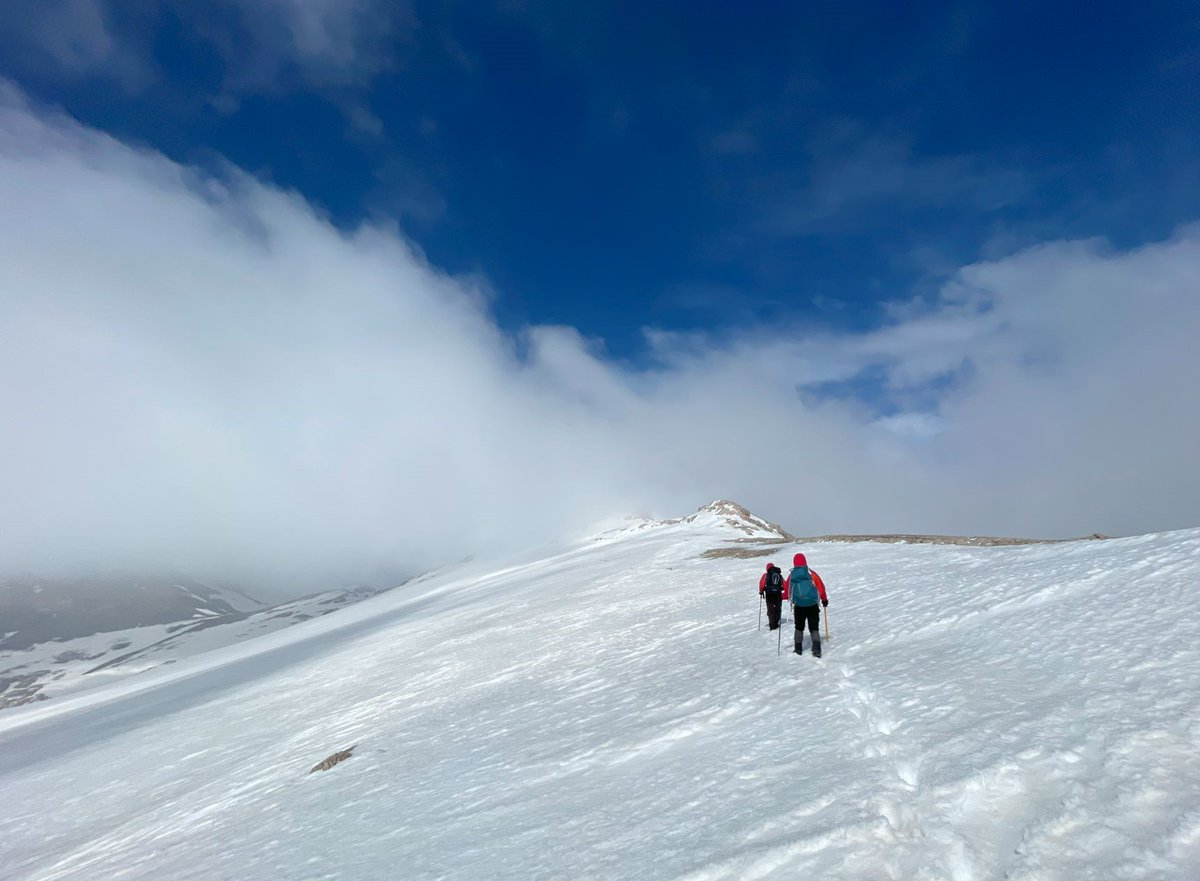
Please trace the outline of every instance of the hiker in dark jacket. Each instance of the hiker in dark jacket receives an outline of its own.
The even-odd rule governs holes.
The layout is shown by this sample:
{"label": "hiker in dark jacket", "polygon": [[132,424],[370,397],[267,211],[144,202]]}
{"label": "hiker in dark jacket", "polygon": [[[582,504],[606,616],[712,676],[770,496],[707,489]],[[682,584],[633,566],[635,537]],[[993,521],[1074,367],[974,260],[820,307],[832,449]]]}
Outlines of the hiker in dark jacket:
{"label": "hiker in dark jacket", "polygon": [[816,572],[808,568],[805,555],[798,552],[794,557],[793,567],[788,576],[788,583],[793,607],[795,626],[795,654],[803,654],[803,635],[806,624],[811,634],[813,657],[821,657],[822,651],[819,627],[820,614],[818,606],[828,607],[828,600],[823,582]]}
{"label": "hiker in dark jacket", "polygon": [[759,583],[759,592],[764,598],[767,606],[769,629],[774,630],[779,628],[783,600],[787,595],[786,591],[787,585],[780,569],[772,563],[768,563]]}

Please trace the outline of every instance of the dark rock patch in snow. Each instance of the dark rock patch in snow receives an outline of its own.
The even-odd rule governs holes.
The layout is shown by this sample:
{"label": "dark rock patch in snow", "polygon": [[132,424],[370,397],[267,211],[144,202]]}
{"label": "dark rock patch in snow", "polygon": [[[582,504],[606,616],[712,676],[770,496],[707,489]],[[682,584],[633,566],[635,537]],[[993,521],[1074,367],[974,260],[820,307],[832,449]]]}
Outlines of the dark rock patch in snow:
{"label": "dark rock patch in snow", "polygon": [[327,770],[333,767],[337,764],[351,757],[353,750],[357,747],[357,743],[348,748],[339,751],[329,756],[310,769],[309,774],[319,771]]}
{"label": "dark rock patch in snow", "polygon": [[793,539],[798,543],[837,542],[841,543],[852,542],[900,543],[992,547],[1002,547],[1070,542],[1077,541],[1108,540],[1110,536],[1095,533],[1086,537],[1061,539],[978,536],[933,535],[913,534],[891,534],[857,535],[853,534],[825,535]]}
{"label": "dark rock patch in snow", "polygon": [[748,559],[764,557],[776,553],[777,547],[759,548],[741,546],[737,547],[715,548],[704,551],[699,556],[705,559]]}

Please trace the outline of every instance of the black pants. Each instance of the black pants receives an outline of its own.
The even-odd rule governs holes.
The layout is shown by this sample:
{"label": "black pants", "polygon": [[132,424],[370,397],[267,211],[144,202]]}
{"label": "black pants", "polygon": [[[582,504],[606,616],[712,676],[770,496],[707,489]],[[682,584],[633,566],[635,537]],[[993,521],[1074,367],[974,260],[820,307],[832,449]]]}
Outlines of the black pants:
{"label": "black pants", "polygon": [[795,649],[796,653],[802,653],[804,628],[806,623],[811,635],[813,656],[820,657],[822,653],[819,628],[820,614],[818,605],[809,606],[793,606],[795,621]]}
{"label": "black pants", "polygon": [[768,614],[769,630],[779,629],[780,623],[782,604],[782,597],[781,593],[773,594],[769,591],[764,591],[764,595]]}

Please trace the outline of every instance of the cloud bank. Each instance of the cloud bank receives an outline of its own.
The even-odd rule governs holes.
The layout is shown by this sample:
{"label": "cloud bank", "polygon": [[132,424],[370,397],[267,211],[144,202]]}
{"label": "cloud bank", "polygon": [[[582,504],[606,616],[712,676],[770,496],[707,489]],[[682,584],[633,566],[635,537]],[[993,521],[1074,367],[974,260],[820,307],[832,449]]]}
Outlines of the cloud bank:
{"label": "cloud bank", "polygon": [[163,567],[306,586],[324,579],[370,576],[381,567],[411,571],[474,552],[536,542],[619,512],[678,513],[717,496],[731,496],[798,532],[891,531],[1060,535],[1149,531],[1200,524],[1200,396],[1196,328],[1200,327],[1200,230],[1124,253],[1097,242],[1056,242],[962,269],[935,302],[897,302],[886,325],[866,334],[783,327],[732,330],[718,337],[647,332],[653,367],[637,370],[606,357],[602,345],[570,328],[539,326],[508,334],[494,322],[483,284],[442,274],[397,229],[376,225],[338,231],[305,201],[230,168],[216,179],[32,106],[13,87],[2,88],[0,104],[0,571],[96,566]]}

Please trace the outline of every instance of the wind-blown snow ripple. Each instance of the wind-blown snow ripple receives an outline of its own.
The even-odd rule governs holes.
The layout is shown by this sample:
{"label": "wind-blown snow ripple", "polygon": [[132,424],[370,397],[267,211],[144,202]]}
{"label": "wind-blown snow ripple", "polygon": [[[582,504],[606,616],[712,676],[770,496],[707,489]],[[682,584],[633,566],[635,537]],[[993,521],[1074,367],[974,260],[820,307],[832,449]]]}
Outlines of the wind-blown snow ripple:
{"label": "wind-blown snow ripple", "polygon": [[[776,654],[776,634],[756,630],[757,561],[699,559],[724,532],[680,524],[544,552],[491,568],[472,563],[264,640],[266,651],[153,674],[143,690],[56,707],[18,709],[0,721],[0,864],[13,879],[490,879],[991,879],[1186,879],[1200,861],[1200,626],[1194,610],[1200,573],[1200,530],[1110,541],[1006,549],[860,544],[804,547],[829,586],[832,636],[824,660]],[[354,758],[321,775],[305,776],[314,760],[356,742]]]}

